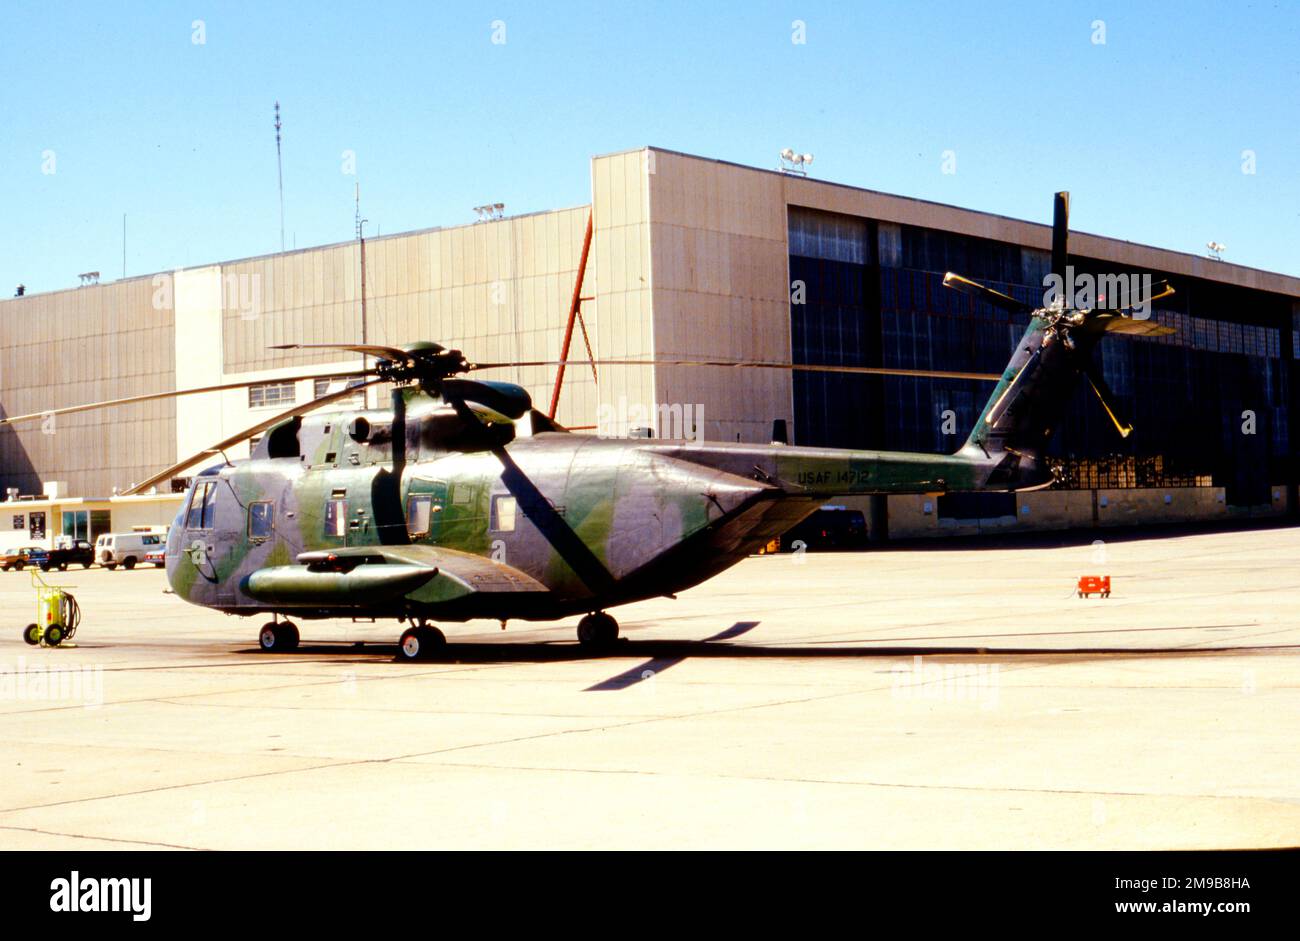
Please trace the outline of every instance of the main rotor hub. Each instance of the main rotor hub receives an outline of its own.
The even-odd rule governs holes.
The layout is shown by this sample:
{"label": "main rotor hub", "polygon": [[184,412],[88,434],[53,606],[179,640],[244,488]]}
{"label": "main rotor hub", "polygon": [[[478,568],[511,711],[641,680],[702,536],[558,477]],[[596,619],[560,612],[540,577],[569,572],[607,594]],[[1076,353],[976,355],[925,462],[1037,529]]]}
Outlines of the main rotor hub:
{"label": "main rotor hub", "polygon": [[447,349],[433,343],[415,345],[406,349],[407,357],[401,360],[377,359],[375,369],[381,379],[399,384],[418,383],[423,386],[436,387],[445,379],[470,370],[470,364],[460,350]]}

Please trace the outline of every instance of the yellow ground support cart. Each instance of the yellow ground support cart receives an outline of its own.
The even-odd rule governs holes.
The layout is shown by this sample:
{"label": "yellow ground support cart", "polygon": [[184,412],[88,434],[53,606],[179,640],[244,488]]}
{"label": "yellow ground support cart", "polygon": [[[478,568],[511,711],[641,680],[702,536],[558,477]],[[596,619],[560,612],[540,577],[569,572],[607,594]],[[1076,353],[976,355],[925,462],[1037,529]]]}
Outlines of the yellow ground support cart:
{"label": "yellow ground support cart", "polygon": [[23,639],[28,645],[58,646],[75,635],[80,619],[80,610],[75,598],[61,587],[49,585],[33,569],[30,574],[37,594],[37,608],[36,621],[27,625],[23,630]]}

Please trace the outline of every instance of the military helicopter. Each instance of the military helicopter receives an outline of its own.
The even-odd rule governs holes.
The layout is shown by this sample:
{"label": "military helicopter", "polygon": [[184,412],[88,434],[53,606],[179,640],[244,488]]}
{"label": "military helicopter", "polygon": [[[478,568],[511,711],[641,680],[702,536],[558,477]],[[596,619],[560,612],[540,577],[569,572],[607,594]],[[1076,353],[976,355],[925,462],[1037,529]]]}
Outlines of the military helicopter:
{"label": "military helicopter", "polygon": [[[581,614],[577,639],[587,648],[608,649],[620,631],[608,608],[653,597],[674,595],[719,574],[809,516],[831,496],[1034,489],[1053,482],[1043,451],[1080,373],[1086,376],[1121,435],[1129,432],[1091,355],[1105,333],[1160,335],[1172,330],[1123,310],[1073,309],[1059,303],[1037,308],[949,272],[944,284],[1029,319],[1026,331],[1001,376],[972,373],[695,360],[599,360],[602,365],[723,366],[990,379],[998,382],[967,441],[953,454],[847,450],[783,445],[605,438],[573,433],[533,407],[527,391],[511,383],[461,377],[506,366],[560,365],[563,361],[476,363],[440,344],[287,344],[276,349],[336,349],[374,357],[374,366],[354,372],[361,385],[391,384],[391,408],[308,414],[356,392],[356,385],[280,413],[173,464],[125,492],[141,492],[202,461],[223,457],[196,475],[167,538],[165,571],[173,590],[185,601],[237,615],[271,614],[257,639],[265,652],[293,650],[300,639],[293,618],[395,619],[407,625],[400,638],[399,659],[419,660],[436,656],[447,640],[433,622],[551,620]],[[1055,203],[1052,271],[1065,271],[1069,194],[1059,193]],[[234,383],[56,409],[55,414],[250,385]],[[224,460],[226,448],[263,434],[247,460]],[[1173,292],[1165,285],[1143,304]]]}

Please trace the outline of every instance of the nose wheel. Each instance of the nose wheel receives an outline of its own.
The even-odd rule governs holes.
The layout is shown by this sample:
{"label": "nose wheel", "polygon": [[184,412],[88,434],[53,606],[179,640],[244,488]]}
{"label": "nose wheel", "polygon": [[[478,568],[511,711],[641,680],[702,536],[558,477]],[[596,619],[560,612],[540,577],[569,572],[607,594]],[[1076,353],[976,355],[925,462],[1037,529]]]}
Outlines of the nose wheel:
{"label": "nose wheel", "polygon": [[299,641],[299,633],[297,627],[290,622],[273,622],[264,625],[259,632],[259,646],[266,653],[279,653],[291,651],[297,648]]}
{"label": "nose wheel", "polygon": [[424,661],[436,657],[446,646],[446,636],[437,628],[426,624],[406,629],[400,637],[398,658],[405,661]]}
{"label": "nose wheel", "polygon": [[577,634],[579,642],[584,648],[595,650],[608,649],[615,644],[619,636],[619,627],[617,621],[611,616],[603,612],[597,612],[586,616],[581,619],[577,628]]}

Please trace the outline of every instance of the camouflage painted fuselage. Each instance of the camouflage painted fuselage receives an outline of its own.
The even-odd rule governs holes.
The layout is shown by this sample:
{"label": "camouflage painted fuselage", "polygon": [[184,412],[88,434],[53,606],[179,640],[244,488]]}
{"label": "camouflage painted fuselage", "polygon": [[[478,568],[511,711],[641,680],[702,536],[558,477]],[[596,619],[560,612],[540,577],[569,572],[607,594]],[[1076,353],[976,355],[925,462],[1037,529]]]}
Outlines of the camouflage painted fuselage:
{"label": "camouflage painted fuselage", "polygon": [[[789,529],[834,495],[979,489],[992,465],[963,454],[952,456],[754,445],[602,439],[554,430],[522,435],[507,443],[456,451],[438,440],[457,437],[456,419],[409,395],[406,446],[395,451],[382,432],[394,422],[389,410],[318,416],[296,427],[299,454],[275,457],[271,434],[248,460],[210,468],[198,476],[169,536],[166,571],[176,594],[194,603],[242,614],[281,610],[303,616],[550,619],[684,590],[717,574]],[[301,555],[327,553],[361,564],[304,566]],[[359,415],[371,429],[370,441],[356,441],[349,433]],[[199,504],[209,481],[213,484],[207,515]]]}

